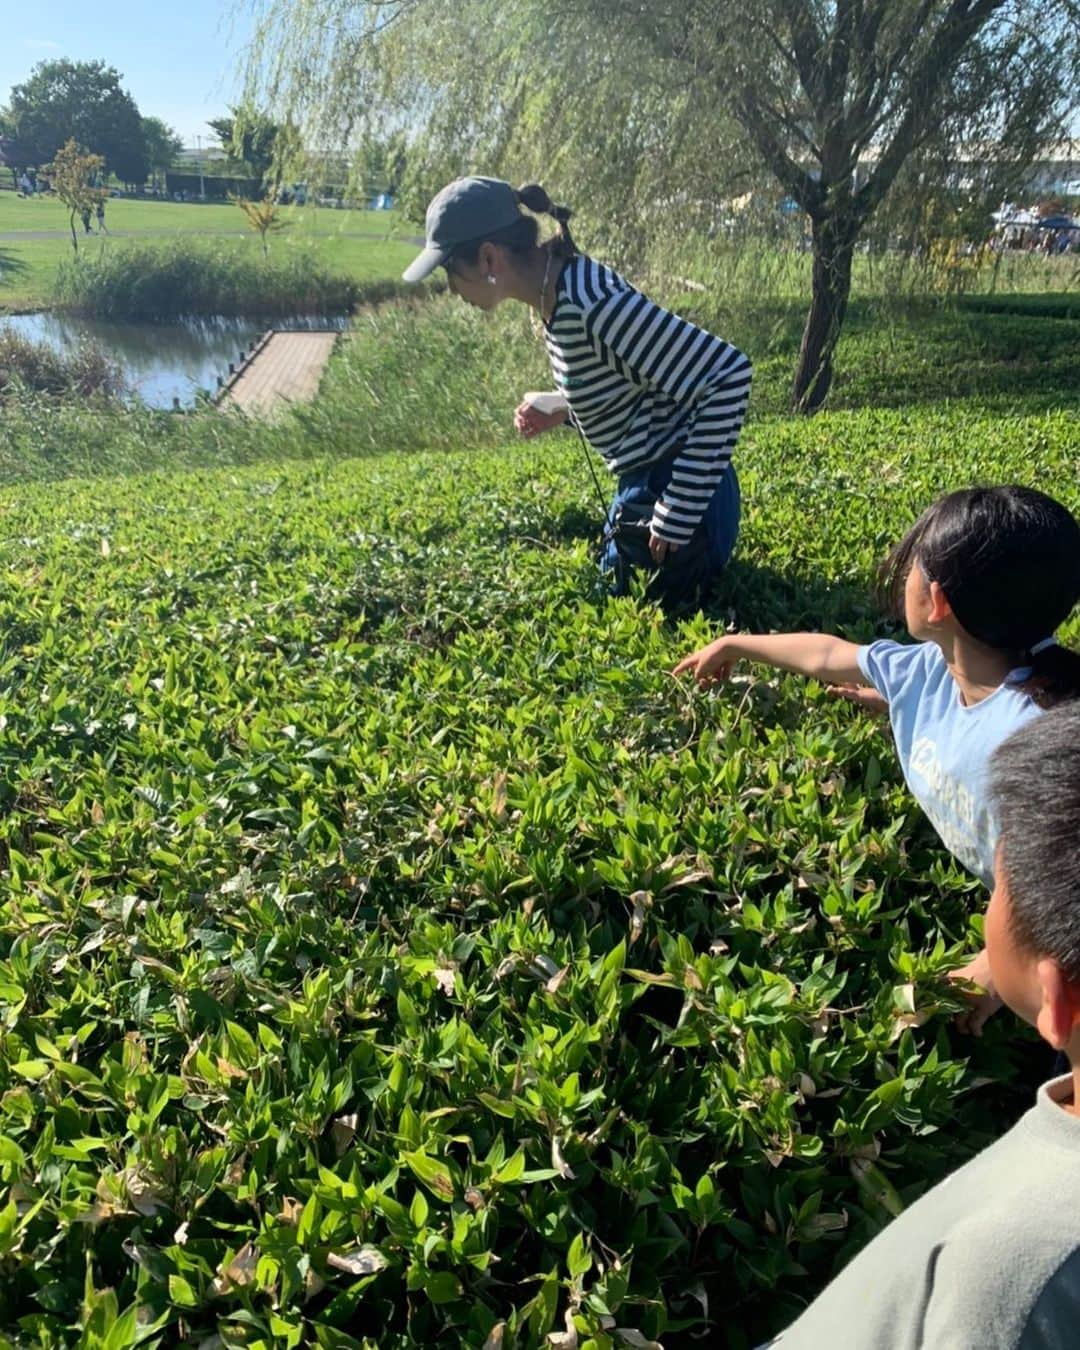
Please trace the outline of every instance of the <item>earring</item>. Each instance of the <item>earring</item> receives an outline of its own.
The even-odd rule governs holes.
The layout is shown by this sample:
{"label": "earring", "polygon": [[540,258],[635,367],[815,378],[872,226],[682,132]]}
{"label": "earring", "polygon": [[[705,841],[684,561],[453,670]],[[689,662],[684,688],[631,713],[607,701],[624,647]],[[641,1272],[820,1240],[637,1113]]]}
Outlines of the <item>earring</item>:
{"label": "earring", "polygon": [[492,274],[487,275],[487,280],[489,284],[494,285],[497,283],[497,278]]}

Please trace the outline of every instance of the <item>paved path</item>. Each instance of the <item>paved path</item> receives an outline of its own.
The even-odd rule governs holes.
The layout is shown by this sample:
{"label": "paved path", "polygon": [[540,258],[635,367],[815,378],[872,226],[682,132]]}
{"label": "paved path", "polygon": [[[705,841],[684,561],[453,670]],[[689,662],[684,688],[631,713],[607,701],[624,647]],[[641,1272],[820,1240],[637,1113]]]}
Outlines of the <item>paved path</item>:
{"label": "paved path", "polygon": [[270,420],[292,402],[310,400],[316,396],[323,371],[339,335],[338,331],[310,332],[274,331],[266,336],[223,391],[219,400],[222,405],[239,407],[250,415]]}

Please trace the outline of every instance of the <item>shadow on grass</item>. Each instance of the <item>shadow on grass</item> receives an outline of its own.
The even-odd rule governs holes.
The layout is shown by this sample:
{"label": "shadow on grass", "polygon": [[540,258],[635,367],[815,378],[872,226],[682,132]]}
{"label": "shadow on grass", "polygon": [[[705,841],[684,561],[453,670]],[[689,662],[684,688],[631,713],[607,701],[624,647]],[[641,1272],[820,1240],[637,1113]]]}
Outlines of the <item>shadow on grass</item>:
{"label": "shadow on grass", "polygon": [[704,610],[705,616],[725,625],[732,618],[739,629],[755,632],[784,631],[810,631],[881,632],[889,625],[877,605],[870,583],[863,585],[818,575],[790,575],[741,559],[736,555],[720,577]]}
{"label": "shadow on grass", "polygon": [[[834,381],[826,407],[833,410],[909,407],[977,397],[991,409],[1039,412],[1071,404],[1080,381],[1080,301],[1068,295],[1017,295],[997,297],[963,297],[958,300],[889,300],[857,298],[851,302],[837,352]],[[756,362],[752,409],[755,414],[786,412],[805,316],[805,305],[789,302],[768,304],[723,316],[702,309],[699,320],[743,347]]]}
{"label": "shadow on grass", "polygon": [[11,249],[0,246],[0,289],[10,286],[23,279],[29,270],[29,266],[23,258]]}

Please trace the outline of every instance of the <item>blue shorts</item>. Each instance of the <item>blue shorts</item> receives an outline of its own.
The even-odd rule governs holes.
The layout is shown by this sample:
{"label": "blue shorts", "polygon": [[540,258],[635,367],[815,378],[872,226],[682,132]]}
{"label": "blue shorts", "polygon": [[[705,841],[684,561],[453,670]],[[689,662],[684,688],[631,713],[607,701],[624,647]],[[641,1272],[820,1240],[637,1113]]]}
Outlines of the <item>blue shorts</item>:
{"label": "blue shorts", "polygon": [[678,609],[699,603],[728,562],[736,543],[741,515],[741,498],[737,475],[733,464],[725,471],[692,539],[667,557],[658,568],[652,561],[648,549],[649,525],[654,505],[671,479],[675,457],[670,457],[621,476],[605,522],[600,568],[611,577],[611,594],[627,594],[634,569],[641,569],[653,574],[646,593],[667,609]]}

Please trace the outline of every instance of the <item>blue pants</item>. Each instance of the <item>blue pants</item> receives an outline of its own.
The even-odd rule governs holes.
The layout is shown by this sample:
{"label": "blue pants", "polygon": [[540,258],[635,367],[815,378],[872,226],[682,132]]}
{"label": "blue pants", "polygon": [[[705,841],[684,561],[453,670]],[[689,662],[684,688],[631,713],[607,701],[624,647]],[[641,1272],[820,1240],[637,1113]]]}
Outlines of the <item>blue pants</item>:
{"label": "blue pants", "polygon": [[657,568],[648,551],[649,525],[655,503],[667,486],[673,470],[674,456],[621,476],[605,522],[600,569],[612,577],[611,594],[626,595],[634,569],[641,568],[652,574],[647,593],[668,611],[698,604],[729,560],[737,538],[741,514],[741,499],[737,475],[733,464],[725,471],[692,539],[667,557]]}

